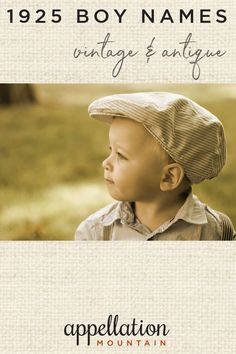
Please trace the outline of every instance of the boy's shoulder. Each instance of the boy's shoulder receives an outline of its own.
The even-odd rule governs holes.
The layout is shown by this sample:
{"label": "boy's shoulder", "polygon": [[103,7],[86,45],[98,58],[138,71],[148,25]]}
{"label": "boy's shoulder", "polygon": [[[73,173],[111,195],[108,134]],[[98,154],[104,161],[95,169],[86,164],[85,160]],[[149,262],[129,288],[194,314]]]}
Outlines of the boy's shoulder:
{"label": "boy's shoulder", "polygon": [[104,226],[111,225],[115,219],[119,218],[120,212],[120,206],[121,202],[113,202],[95,212],[82,221],[78,227],[75,233],[75,240],[99,240],[102,238],[103,230]]}
{"label": "boy's shoulder", "polygon": [[111,203],[93,213],[84,220],[84,221],[89,222],[108,222],[108,224],[110,220],[119,215],[120,207],[121,202],[115,202]]}
{"label": "boy's shoulder", "polygon": [[213,220],[217,223],[221,222],[220,221],[219,215],[217,210],[214,209],[209,206],[210,205],[205,204],[205,208],[206,214],[208,219],[213,221]]}
{"label": "boy's shoulder", "polygon": [[234,233],[234,228],[232,223],[229,217],[220,212],[215,210],[205,203],[204,203],[195,195],[191,191],[188,196],[183,206],[178,214],[179,218],[184,220],[200,228],[201,230],[199,235],[201,240],[232,240]]}
{"label": "boy's shoulder", "polygon": [[205,205],[206,214],[208,222],[208,224],[212,230],[210,230],[218,234],[219,234],[219,239],[224,240],[231,240],[235,238],[235,232],[234,227],[231,220],[230,219],[227,215],[219,211],[212,209],[209,205]]}

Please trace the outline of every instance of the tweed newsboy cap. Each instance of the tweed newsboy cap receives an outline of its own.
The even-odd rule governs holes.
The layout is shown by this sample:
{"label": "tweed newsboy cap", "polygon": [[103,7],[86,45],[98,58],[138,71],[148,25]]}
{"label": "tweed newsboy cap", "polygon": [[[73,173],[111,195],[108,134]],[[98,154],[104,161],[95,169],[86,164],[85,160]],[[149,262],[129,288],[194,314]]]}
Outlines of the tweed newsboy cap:
{"label": "tweed newsboy cap", "polygon": [[217,117],[190,99],[181,95],[164,92],[147,92],[143,93],[120,94],[104,97],[93,102],[89,107],[89,113],[92,118],[109,123],[116,117],[132,119],[142,124],[157,140],[162,147],[174,161],[180,164],[183,168],[186,175],[192,183],[199,183],[206,179],[210,179],[216,176],[225,164],[226,156],[226,144],[223,126]]}

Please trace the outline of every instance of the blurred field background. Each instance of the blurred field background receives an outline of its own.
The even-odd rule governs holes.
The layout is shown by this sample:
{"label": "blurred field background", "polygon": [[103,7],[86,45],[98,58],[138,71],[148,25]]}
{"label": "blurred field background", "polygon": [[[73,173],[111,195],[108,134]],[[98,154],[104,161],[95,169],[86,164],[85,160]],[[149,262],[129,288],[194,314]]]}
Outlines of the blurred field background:
{"label": "blurred field background", "polygon": [[[138,84],[120,85],[32,85],[37,102],[31,103],[24,103],[24,99],[15,103],[4,104],[0,102],[0,240],[73,240],[75,230],[80,221],[99,208],[105,205],[111,201],[103,183],[101,163],[108,151],[107,133],[109,128],[105,125],[89,119],[87,112],[87,106],[92,100],[105,95],[124,92],[145,91],[170,91],[186,95],[195,100],[218,116],[223,121],[228,142],[228,160],[226,166],[218,178],[194,187],[194,190],[202,200],[206,202],[212,207],[228,214],[236,226],[236,150],[235,146],[236,132],[236,85],[150,85]],[[0,97],[4,86],[0,85]]]}

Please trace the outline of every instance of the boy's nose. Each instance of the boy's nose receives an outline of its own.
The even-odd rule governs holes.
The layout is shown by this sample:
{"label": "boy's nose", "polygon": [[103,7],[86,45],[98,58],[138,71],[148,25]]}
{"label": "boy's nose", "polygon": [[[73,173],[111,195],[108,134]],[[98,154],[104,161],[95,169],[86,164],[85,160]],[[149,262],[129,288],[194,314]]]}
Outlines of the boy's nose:
{"label": "boy's nose", "polygon": [[112,170],[111,156],[110,158],[110,156],[106,158],[102,163],[103,169],[106,170]]}

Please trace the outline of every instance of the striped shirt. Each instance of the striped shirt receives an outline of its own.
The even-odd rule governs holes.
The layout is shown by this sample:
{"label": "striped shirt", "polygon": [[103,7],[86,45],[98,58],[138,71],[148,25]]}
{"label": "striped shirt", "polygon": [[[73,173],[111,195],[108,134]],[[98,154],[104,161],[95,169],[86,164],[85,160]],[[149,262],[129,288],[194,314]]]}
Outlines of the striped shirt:
{"label": "striped shirt", "polygon": [[174,218],[165,222],[155,230],[151,231],[147,226],[140,223],[135,216],[132,206],[129,202],[115,202],[101,209],[90,216],[80,224],[76,231],[75,236],[75,240],[100,241],[104,240],[121,241],[134,241],[161,240],[165,241],[186,240],[190,240],[194,241],[201,240],[221,240],[222,230],[222,222],[217,213],[207,205],[203,203],[191,192],[186,199],[184,204],[179,210]]}

